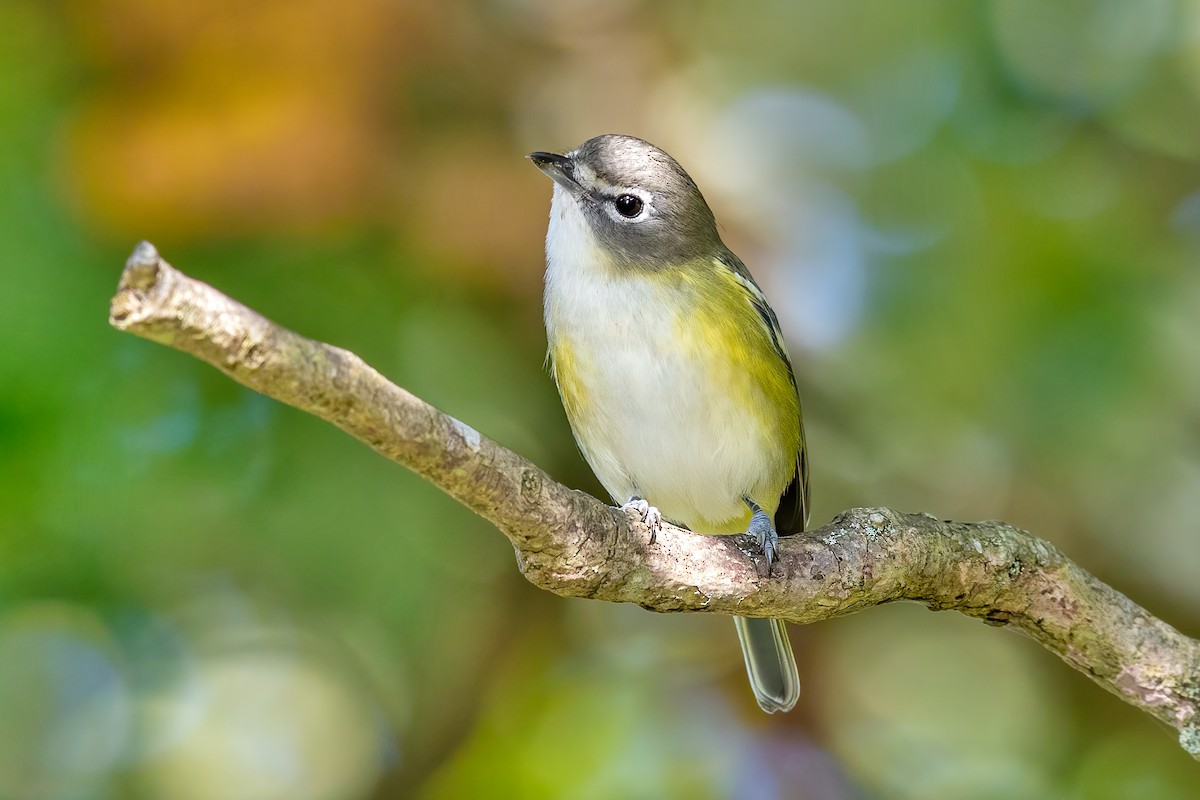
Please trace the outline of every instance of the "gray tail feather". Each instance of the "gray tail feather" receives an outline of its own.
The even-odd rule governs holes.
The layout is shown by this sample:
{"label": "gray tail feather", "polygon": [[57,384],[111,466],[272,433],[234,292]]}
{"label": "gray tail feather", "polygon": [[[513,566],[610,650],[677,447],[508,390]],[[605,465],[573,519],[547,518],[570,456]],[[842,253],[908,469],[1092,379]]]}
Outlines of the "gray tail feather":
{"label": "gray tail feather", "polygon": [[791,710],[797,702],[800,692],[800,677],[783,621],[775,619],[733,617],[742,648],[749,679],[757,701],[761,708],[768,713]]}

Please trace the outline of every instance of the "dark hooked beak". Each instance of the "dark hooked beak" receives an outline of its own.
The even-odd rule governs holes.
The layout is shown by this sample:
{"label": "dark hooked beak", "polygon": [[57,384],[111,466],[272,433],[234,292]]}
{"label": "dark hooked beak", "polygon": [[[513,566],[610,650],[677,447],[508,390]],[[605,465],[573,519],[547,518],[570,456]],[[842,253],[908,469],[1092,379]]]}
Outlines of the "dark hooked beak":
{"label": "dark hooked beak", "polygon": [[576,193],[581,189],[580,185],[574,176],[574,162],[565,156],[541,151],[532,153],[527,156],[540,170],[569,192]]}

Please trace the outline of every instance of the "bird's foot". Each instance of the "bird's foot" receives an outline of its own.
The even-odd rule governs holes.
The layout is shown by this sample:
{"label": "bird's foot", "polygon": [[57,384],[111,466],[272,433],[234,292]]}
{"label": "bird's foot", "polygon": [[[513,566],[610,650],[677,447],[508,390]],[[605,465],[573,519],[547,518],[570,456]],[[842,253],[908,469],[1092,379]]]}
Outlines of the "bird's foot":
{"label": "bird's foot", "polygon": [[658,509],[648,503],[645,499],[635,495],[628,500],[620,509],[625,512],[632,511],[636,512],[639,518],[650,530],[650,545],[655,543],[657,534],[661,528],[662,522],[662,516]]}
{"label": "bird's foot", "polygon": [[744,498],[745,502],[752,511],[752,515],[746,534],[751,537],[761,550],[766,562],[767,573],[769,576],[771,565],[775,562],[777,545],[779,536],[775,529],[771,519],[762,508],[748,498]]}

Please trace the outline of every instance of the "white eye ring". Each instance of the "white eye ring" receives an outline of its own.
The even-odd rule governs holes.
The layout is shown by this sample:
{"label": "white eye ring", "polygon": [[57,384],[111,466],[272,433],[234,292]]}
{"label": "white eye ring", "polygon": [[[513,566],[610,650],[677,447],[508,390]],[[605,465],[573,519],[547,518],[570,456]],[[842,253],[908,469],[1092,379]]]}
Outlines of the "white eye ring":
{"label": "white eye ring", "polygon": [[605,208],[610,217],[619,222],[625,223],[642,221],[648,217],[651,206],[649,196],[642,192],[634,190],[624,190],[605,202]]}

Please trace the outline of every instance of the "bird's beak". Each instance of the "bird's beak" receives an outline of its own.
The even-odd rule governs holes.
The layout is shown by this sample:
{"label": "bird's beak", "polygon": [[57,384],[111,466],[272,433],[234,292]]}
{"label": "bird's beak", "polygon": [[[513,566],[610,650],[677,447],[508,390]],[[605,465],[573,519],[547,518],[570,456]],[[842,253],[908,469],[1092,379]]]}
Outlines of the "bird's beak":
{"label": "bird's beak", "polygon": [[567,191],[576,194],[581,190],[581,186],[574,176],[574,162],[568,157],[557,154],[539,151],[532,153],[527,156],[539,169]]}

